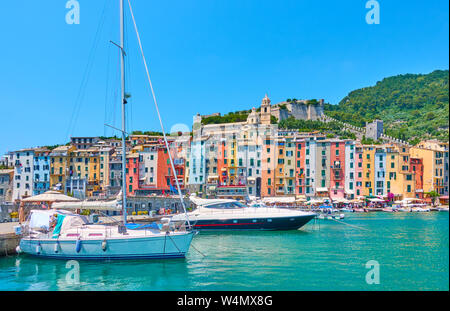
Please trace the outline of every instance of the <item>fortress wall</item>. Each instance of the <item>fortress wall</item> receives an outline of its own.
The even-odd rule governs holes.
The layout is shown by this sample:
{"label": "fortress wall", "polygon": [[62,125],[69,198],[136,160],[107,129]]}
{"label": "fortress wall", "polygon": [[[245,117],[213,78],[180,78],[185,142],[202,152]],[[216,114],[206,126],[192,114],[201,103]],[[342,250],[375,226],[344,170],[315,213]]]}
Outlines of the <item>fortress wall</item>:
{"label": "fortress wall", "polygon": [[307,120],[309,115],[308,112],[308,106],[303,104],[288,104],[287,106],[291,113],[291,115],[297,119]]}
{"label": "fortress wall", "polygon": [[320,119],[323,115],[324,114],[323,109],[323,105],[310,105],[309,108],[309,119],[312,120],[316,120]]}

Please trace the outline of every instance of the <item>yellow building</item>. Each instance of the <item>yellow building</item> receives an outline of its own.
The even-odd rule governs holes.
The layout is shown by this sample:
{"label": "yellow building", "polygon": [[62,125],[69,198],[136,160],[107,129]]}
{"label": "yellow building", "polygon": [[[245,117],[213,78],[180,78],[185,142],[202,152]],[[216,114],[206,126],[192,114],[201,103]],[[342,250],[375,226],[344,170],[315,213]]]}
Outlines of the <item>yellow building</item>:
{"label": "yellow building", "polygon": [[436,191],[438,194],[443,195],[448,194],[448,143],[442,143],[435,141],[424,141],[410,149],[410,156],[416,158],[421,158],[423,161],[424,172],[423,170],[423,191],[426,192]]}
{"label": "yellow building", "polygon": [[101,191],[100,180],[100,153],[98,148],[92,147],[93,148],[85,149],[73,150],[71,154],[71,165],[72,177],[79,179],[84,179],[86,182],[86,196],[92,196],[96,192]]}
{"label": "yellow building", "polygon": [[70,176],[70,162],[71,158],[70,154],[76,148],[70,145],[68,146],[61,146],[54,149],[52,151],[50,154],[50,188],[55,188],[59,190],[64,190],[66,181],[68,176]]}
{"label": "yellow building", "polygon": [[286,188],[285,179],[285,147],[286,147],[284,139],[278,139],[280,140],[276,141],[275,142],[276,157],[272,160],[276,161],[275,166],[275,194],[278,195],[284,195],[285,193],[285,186]]}
{"label": "yellow building", "polygon": [[405,198],[411,198],[415,197],[415,173],[410,170],[410,160],[409,147],[393,145],[386,145],[386,182],[387,192],[393,193],[396,201]]}
{"label": "yellow building", "polygon": [[363,145],[363,155],[362,164],[363,168],[362,185],[362,196],[370,196],[374,195],[375,181],[375,155],[376,145]]}
{"label": "yellow building", "polygon": [[238,175],[237,149],[237,141],[235,136],[233,136],[233,137],[229,143],[227,143],[227,147],[224,156],[224,158],[227,163],[227,173],[229,180],[228,184],[231,185],[237,185],[239,180]]}

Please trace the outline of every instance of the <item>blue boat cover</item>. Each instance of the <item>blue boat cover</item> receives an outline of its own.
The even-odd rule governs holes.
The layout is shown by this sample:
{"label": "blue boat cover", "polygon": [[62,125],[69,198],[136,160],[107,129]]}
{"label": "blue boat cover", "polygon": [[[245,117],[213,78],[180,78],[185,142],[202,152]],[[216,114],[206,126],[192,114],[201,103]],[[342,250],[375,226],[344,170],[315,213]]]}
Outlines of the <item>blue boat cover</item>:
{"label": "blue boat cover", "polygon": [[332,206],[328,205],[322,205],[318,207],[322,208],[334,208]]}
{"label": "blue boat cover", "polygon": [[65,215],[59,214],[58,213],[57,219],[57,223],[54,228],[52,238],[58,238],[58,237],[60,233],[63,222],[65,218]]}
{"label": "blue boat cover", "polygon": [[132,230],[138,230],[151,229],[151,228],[160,230],[162,227],[162,225],[154,222],[153,223],[147,224],[142,224],[128,223],[126,224],[126,228]]}

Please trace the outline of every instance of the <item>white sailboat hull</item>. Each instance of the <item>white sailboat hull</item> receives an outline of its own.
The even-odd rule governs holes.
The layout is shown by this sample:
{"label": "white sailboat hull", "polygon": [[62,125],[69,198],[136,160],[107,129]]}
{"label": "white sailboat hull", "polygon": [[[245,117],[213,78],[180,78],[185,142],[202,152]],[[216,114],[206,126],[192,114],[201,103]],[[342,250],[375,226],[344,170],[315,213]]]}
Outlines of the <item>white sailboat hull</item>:
{"label": "white sailboat hull", "polygon": [[193,237],[195,232],[171,232],[168,234],[164,234],[149,236],[142,236],[126,238],[88,239],[78,241],[77,239],[43,239],[23,238],[20,243],[20,251],[27,254],[39,257],[62,259],[89,259],[102,260],[127,259],[184,258],[189,249]]}

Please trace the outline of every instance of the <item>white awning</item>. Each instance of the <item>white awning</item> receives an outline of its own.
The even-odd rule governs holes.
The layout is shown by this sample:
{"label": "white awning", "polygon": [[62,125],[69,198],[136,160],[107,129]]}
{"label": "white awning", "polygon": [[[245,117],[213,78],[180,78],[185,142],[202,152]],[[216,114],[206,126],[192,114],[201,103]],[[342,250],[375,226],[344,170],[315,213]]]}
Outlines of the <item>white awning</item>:
{"label": "white awning", "polygon": [[72,202],[68,202],[54,203],[51,208],[58,209],[67,209],[72,210],[77,209],[81,209],[104,210],[109,210],[118,211],[122,210],[121,202],[120,204],[117,199],[112,201],[106,201],[108,202],[100,201],[90,201]]}
{"label": "white awning", "polygon": [[266,197],[262,199],[262,202],[267,203],[294,203],[295,201],[295,197],[291,196],[293,197]]}
{"label": "white awning", "polygon": [[354,191],[352,190],[345,190],[345,193],[348,194],[354,194]]}
{"label": "white awning", "polygon": [[328,191],[327,187],[317,187],[316,190],[316,192],[328,192]]}
{"label": "white awning", "polygon": [[220,178],[216,175],[210,175],[209,174],[208,179],[217,179]]}

